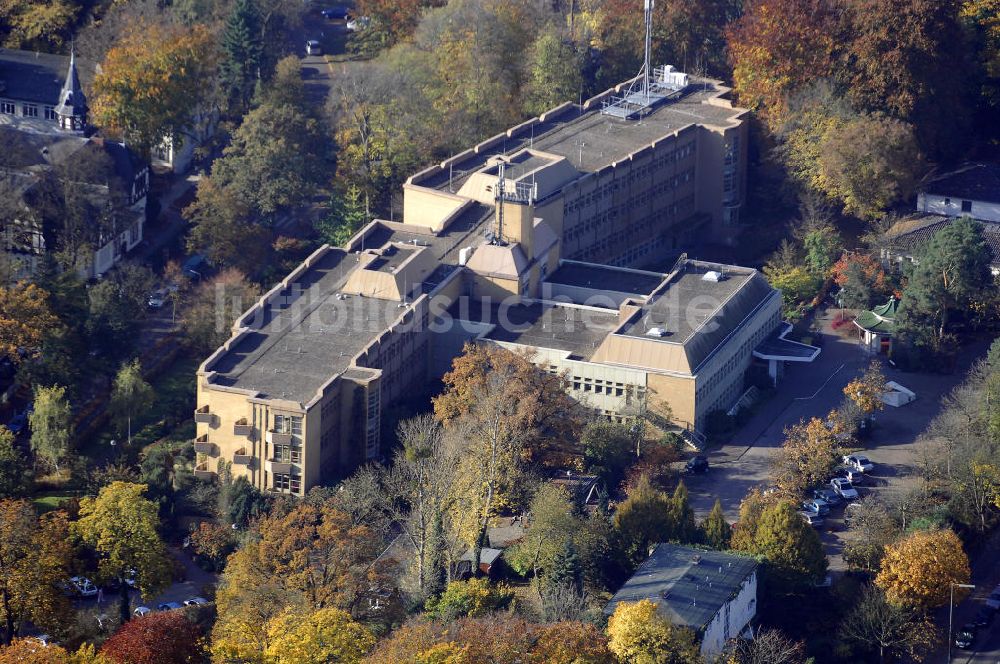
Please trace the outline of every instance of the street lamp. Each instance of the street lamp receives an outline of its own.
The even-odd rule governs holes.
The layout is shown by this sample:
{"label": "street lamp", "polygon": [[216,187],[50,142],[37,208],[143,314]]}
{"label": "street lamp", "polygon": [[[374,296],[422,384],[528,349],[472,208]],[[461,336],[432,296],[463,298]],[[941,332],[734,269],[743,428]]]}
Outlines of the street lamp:
{"label": "street lamp", "polygon": [[971,584],[951,583],[950,584],[949,620],[948,641],[948,663],[951,664],[952,660],[952,632],[953,616],[954,594],[954,588],[956,587],[970,589],[974,589],[975,585]]}

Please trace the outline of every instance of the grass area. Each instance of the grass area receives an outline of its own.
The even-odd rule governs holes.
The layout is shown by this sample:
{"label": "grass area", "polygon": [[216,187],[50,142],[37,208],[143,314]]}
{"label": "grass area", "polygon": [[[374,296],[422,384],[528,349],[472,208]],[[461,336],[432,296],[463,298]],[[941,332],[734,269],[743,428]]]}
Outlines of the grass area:
{"label": "grass area", "polygon": [[32,502],[39,514],[49,512],[58,509],[66,501],[76,497],[74,494],[60,493],[52,493],[37,495],[32,498]]}

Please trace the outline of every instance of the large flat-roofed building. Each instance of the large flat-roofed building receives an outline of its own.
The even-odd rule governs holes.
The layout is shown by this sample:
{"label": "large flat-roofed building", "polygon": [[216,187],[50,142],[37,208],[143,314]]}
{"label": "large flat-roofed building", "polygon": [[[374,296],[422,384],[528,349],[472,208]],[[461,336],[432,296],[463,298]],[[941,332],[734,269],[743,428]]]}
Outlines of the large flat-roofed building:
{"label": "large flat-roofed building", "polygon": [[[682,232],[721,233],[728,227],[724,201],[737,203],[742,191],[743,113],[721,98],[725,90],[710,82],[699,82],[627,119],[600,111],[610,92],[580,106],[567,104],[411,178],[404,189],[404,222],[374,220],[342,248],[322,247],[235,322],[232,337],[198,371],[197,474],[245,476],[259,489],[296,494],[346,475],[360,463],[385,455],[379,434],[385,409],[431,389],[469,341],[528,352],[541,369],[566,375],[577,401],[604,417],[625,418],[647,414],[654,399],[669,405],[670,419],[662,423],[697,436],[709,412],[730,407],[743,393],[746,371],[754,361],[767,363],[776,378],[784,361],[809,361],[818,349],[793,347],[780,336],[780,296],[756,270],[691,260],[676,252]],[[674,267],[657,271],[628,266],[659,261]],[[736,178],[728,200],[723,182],[731,170]],[[682,211],[680,198],[694,201]]]}

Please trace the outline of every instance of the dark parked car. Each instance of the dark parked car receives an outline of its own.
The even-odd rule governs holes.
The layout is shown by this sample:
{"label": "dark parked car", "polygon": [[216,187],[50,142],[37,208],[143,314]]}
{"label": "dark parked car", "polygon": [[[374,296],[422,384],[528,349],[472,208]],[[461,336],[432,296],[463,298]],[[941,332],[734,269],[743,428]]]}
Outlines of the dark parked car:
{"label": "dark parked car", "polygon": [[955,646],[961,649],[970,649],[975,641],[977,626],[974,624],[966,624],[956,634],[954,641]]}
{"label": "dark parked car", "polygon": [[826,502],[828,506],[833,507],[841,504],[843,500],[838,494],[831,489],[827,488],[821,488],[819,489],[815,489],[812,493],[813,498],[822,500]]}
{"label": "dark parked car", "polygon": [[697,455],[688,461],[686,465],[686,471],[689,473],[695,473],[699,474],[708,472],[709,467],[709,463],[706,457],[702,455]]}
{"label": "dark parked car", "polygon": [[328,20],[346,20],[349,15],[349,8],[345,6],[333,6],[333,7],[322,9],[320,12],[322,16]]}

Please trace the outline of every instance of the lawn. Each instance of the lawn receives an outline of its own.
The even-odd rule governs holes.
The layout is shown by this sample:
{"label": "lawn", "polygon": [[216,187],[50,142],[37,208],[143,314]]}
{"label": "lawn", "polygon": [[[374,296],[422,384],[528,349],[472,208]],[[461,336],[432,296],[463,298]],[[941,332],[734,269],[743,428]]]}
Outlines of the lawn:
{"label": "lawn", "polygon": [[58,493],[47,493],[34,496],[31,500],[39,514],[49,512],[57,509],[66,501],[76,497],[75,495],[62,492]]}

